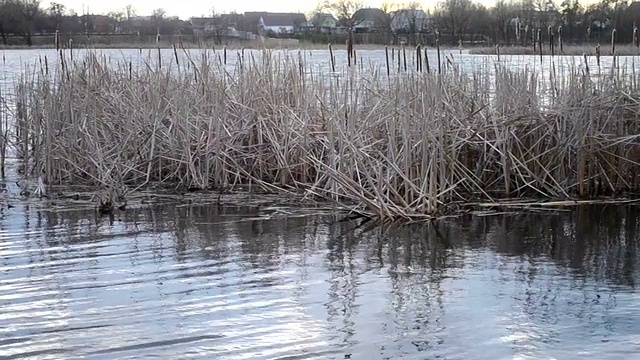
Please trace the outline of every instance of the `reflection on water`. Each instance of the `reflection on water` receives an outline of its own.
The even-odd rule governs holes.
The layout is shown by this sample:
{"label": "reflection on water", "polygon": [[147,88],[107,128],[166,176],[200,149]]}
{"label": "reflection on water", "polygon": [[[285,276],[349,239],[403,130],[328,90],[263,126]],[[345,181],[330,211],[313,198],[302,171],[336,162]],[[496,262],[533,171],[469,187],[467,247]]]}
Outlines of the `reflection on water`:
{"label": "reflection on water", "polygon": [[22,207],[4,210],[0,218],[0,358],[143,358],[297,359],[308,358],[335,359],[576,359],[585,358],[612,359],[631,358],[640,348],[637,235],[640,211],[635,207],[586,208],[560,215],[519,215],[461,219],[430,227],[371,229],[325,217],[300,217],[261,219],[257,209],[219,209],[215,207],[170,206],[126,211],[112,225],[86,212],[41,212]]}

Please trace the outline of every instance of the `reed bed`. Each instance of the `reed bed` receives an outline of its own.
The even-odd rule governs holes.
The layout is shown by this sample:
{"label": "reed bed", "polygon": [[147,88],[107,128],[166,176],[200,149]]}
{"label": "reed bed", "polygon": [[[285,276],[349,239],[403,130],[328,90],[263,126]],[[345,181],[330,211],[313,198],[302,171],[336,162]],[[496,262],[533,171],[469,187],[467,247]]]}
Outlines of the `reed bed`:
{"label": "reed bed", "polygon": [[502,64],[465,74],[450,62],[439,71],[419,71],[419,66],[397,74],[383,68],[351,67],[329,73],[316,73],[301,55],[277,55],[268,51],[248,53],[231,70],[215,52],[205,51],[182,62],[177,55],[171,64],[159,64],[151,57],[139,69],[128,64],[112,65],[96,53],[71,61],[65,55],[57,65],[24,75],[16,88],[15,144],[19,154],[29,166],[27,173],[42,177],[47,184],[82,184],[105,188],[112,198],[121,197],[155,183],[179,188],[264,190],[335,202],[347,209],[368,216],[386,219],[420,220],[460,210],[469,205],[529,197],[544,200],[588,199],[637,191],[640,156],[638,115],[640,100],[634,73],[623,78],[617,70],[592,82],[588,71],[577,65],[547,85],[536,72],[509,69]]}

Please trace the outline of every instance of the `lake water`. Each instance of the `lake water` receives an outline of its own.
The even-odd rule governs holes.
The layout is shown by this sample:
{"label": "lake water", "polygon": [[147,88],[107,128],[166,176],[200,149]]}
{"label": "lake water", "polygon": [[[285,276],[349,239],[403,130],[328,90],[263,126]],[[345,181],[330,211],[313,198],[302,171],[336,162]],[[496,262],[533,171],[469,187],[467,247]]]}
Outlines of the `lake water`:
{"label": "lake water", "polygon": [[[0,200],[0,359],[131,359],[148,358],[177,359],[549,359],[628,359],[640,352],[639,231],[640,207],[587,207],[564,213],[498,215],[447,220],[436,227],[370,228],[324,215],[310,215],[290,209],[278,212],[266,207],[223,207],[193,204],[193,200],[129,208],[110,219],[97,217],[92,210],[46,209],[47,205],[39,200],[22,200],[12,177],[6,184],[8,199]],[[52,50],[4,52],[4,86],[10,85],[24,62],[33,62],[43,55],[56,57]],[[472,68],[488,58],[458,54]],[[138,50],[104,50],[109,53],[136,56]],[[311,52],[313,59],[322,59],[326,52]],[[371,59],[384,59],[381,52],[370,52]],[[327,56],[318,66],[327,66]]]}
{"label": "lake water", "polygon": [[[441,63],[446,64],[448,58],[463,70],[469,72],[487,70],[493,71],[494,65],[498,62],[512,68],[527,69],[548,74],[553,63],[557,72],[572,65],[584,68],[584,58],[580,56],[543,56],[542,62],[538,56],[500,56],[499,61],[496,55],[470,55],[467,50],[441,50]],[[44,64],[46,59],[52,69],[59,60],[59,54],[53,49],[41,49],[39,50],[0,50],[3,65],[0,74],[0,79],[4,79],[6,85],[10,85],[24,67],[37,68]],[[143,66],[143,61],[154,63],[158,60],[158,50],[118,49],[100,49],[94,51],[114,63],[127,64],[132,63],[135,69]],[[307,71],[314,71],[318,73],[329,73],[331,69],[329,50],[272,50],[274,56],[284,58],[288,56],[297,61],[301,56],[308,66]],[[357,49],[358,62],[355,66],[368,70],[375,68],[386,74],[386,57],[385,50]],[[415,50],[407,48],[399,65],[398,63],[399,49],[389,50],[390,69],[394,73],[404,73],[404,56],[407,56],[407,69],[412,72],[415,67]],[[255,50],[230,50],[226,54],[227,68],[232,71],[239,58],[244,58],[246,62],[260,58],[261,51]],[[640,57],[626,57],[618,57],[618,68],[640,70]],[[178,59],[184,66],[190,58],[198,62],[202,50],[190,49],[177,51]],[[336,71],[340,72],[347,68],[346,50],[334,49]],[[175,52],[171,49],[161,49],[161,56],[164,66],[175,63]],[[438,58],[436,50],[429,48],[428,55],[431,72],[438,71]],[[613,58],[609,56],[601,56],[600,72],[605,73],[612,68]],[[589,56],[588,61],[590,70],[594,74],[598,72],[596,56]],[[72,54],[76,60],[86,56],[87,50],[75,49]],[[215,54],[214,58],[222,62],[224,57],[222,49],[217,49],[215,53],[208,49],[209,54]],[[67,50],[63,52],[68,59],[71,53]],[[426,65],[422,65],[426,72]]]}
{"label": "lake water", "polygon": [[571,213],[515,215],[467,218],[442,222],[438,227],[366,228],[351,222],[338,223],[330,216],[278,217],[266,209],[168,204],[128,210],[115,216],[113,224],[106,219],[96,219],[92,211],[44,211],[17,201],[12,209],[4,209],[0,218],[0,358],[58,359],[63,358],[117,359],[159,358],[254,359],[629,359],[640,351],[640,309],[638,239],[639,207],[583,208]]}
{"label": "lake water", "polygon": [[[488,78],[489,82],[479,81],[487,86],[488,93],[492,95],[494,88],[493,83],[496,67],[514,70],[521,70],[537,74],[539,103],[542,106],[549,105],[551,90],[575,85],[561,83],[567,79],[574,78],[570,73],[577,70],[582,74],[587,67],[582,56],[543,56],[542,60],[537,56],[511,56],[475,55],[468,54],[467,50],[441,50],[440,62],[443,71],[453,65],[471,79],[474,74],[478,80]],[[367,88],[372,77],[381,83],[387,82],[386,57],[385,49],[357,49],[358,63],[349,68],[345,49],[335,49],[334,54],[336,71],[332,72],[331,57],[328,50],[272,50],[273,58],[277,60],[288,60],[290,66],[297,68],[301,59],[304,64],[304,72],[309,76],[333,76],[347,78],[348,69],[360,71],[357,79],[365,79],[363,86]],[[2,56],[0,70],[0,97],[11,107],[14,103],[13,96],[16,84],[21,74],[27,73],[31,76],[48,68],[50,75],[54,75],[61,56],[53,49],[41,49],[39,50],[0,50]],[[157,49],[100,49],[93,52],[105,59],[114,66],[119,66],[123,72],[135,71],[145,72],[149,63],[154,69],[159,59]],[[163,70],[172,67],[177,74],[176,59],[182,69],[191,67],[191,62],[200,63],[202,50],[192,49],[184,50],[161,49],[160,54]],[[401,76],[415,72],[415,49],[407,48],[404,55],[400,56],[400,49],[389,50],[389,64],[391,76]],[[245,64],[255,61],[258,65],[263,52],[256,50],[246,50],[230,49],[226,53],[226,63],[224,67],[228,74],[235,76],[240,69],[238,62]],[[588,66],[592,81],[596,84],[601,76],[612,73],[613,57],[603,56],[598,67],[596,57],[591,55],[588,59]],[[625,77],[634,76],[637,83],[637,74],[640,74],[640,57],[620,57],[617,61],[617,72]],[[215,64],[214,69],[221,69],[220,63],[225,62],[225,55],[223,49],[209,50],[209,60]],[[72,52],[66,49],[64,53],[67,63],[72,58],[79,63],[89,52],[84,49],[76,49]],[[438,72],[438,55],[436,49],[428,48],[429,67],[432,74]],[[405,55],[407,59],[407,67],[405,71],[404,62]],[[0,111],[0,115],[4,115],[4,106]],[[423,68],[425,72],[427,67],[423,61]]]}

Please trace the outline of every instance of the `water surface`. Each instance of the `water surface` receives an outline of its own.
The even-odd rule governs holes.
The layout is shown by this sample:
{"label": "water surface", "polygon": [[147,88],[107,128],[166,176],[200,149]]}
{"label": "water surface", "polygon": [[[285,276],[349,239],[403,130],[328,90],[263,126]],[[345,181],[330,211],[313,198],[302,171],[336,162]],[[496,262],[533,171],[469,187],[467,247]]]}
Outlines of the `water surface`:
{"label": "water surface", "polygon": [[15,208],[4,209],[0,217],[0,358],[76,358],[111,359],[168,358],[239,359],[605,359],[633,358],[640,349],[640,306],[638,289],[638,207],[584,208],[572,213],[515,215],[450,220],[436,227],[370,228],[324,216],[280,217],[260,208],[219,208],[215,206],[167,205],[128,210],[115,216],[113,224],[86,211],[41,211],[16,203]]}

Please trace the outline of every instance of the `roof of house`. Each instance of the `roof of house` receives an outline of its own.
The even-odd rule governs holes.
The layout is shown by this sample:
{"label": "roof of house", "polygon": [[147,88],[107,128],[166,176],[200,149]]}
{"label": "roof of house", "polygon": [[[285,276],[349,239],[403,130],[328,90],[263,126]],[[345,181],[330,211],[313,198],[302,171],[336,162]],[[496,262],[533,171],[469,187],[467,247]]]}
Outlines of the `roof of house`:
{"label": "roof of house", "polygon": [[428,18],[428,16],[424,10],[420,9],[399,9],[401,10],[394,11],[390,13],[391,17],[402,16],[410,18],[417,18],[415,19],[424,18]]}
{"label": "roof of house", "polygon": [[360,9],[353,14],[353,18],[356,22],[367,21],[371,21],[375,22],[384,21],[387,16],[381,9],[373,8],[364,8]]}
{"label": "roof of house", "polygon": [[305,15],[301,13],[264,13],[260,16],[265,26],[297,26],[306,24],[307,20]]}
{"label": "roof of house", "polygon": [[224,24],[233,25],[240,21],[244,16],[241,14],[223,14],[213,17],[192,17],[190,20],[191,25],[197,27],[201,27],[205,26],[209,24],[224,23]]}
{"label": "roof of house", "polygon": [[334,21],[338,21],[337,20],[332,14],[328,13],[315,13],[311,20],[311,23],[316,24],[320,24],[324,22],[327,18],[333,19]]}
{"label": "roof of house", "polygon": [[112,22],[112,18],[108,16],[104,15],[90,15],[92,21],[96,26],[107,25],[111,23]]}
{"label": "roof of house", "polygon": [[189,20],[192,25],[197,27],[204,26],[209,23],[214,21],[214,19],[212,18],[203,17],[195,18],[197,17],[193,17]]}

